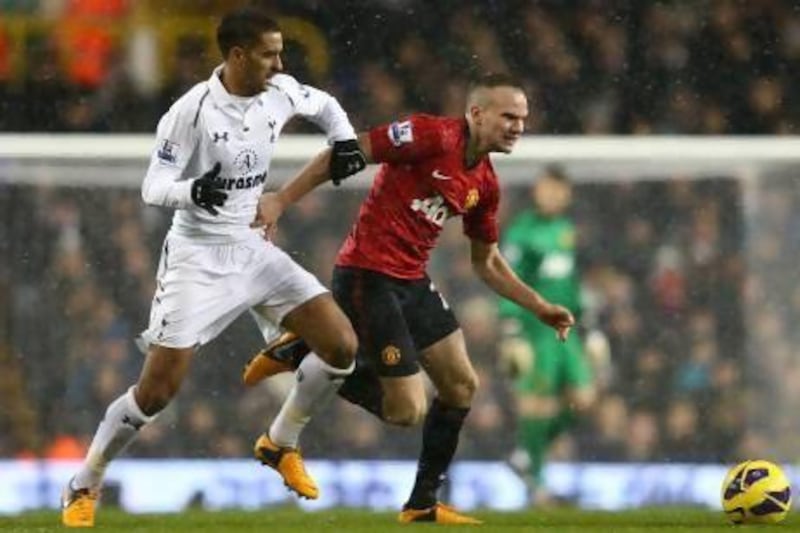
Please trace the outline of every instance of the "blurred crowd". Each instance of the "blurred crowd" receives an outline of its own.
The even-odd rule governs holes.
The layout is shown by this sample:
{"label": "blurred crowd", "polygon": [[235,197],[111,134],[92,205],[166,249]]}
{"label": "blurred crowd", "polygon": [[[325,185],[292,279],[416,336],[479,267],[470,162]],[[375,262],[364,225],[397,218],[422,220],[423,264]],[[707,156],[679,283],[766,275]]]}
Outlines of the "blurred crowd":
{"label": "blurred crowd", "polygon": [[[666,175],[664,181],[578,184],[575,212],[586,295],[593,324],[609,335],[612,357],[596,366],[601,397],[591,414],[557,446],[554,458],[602,461],[728,461],[772,450],[766,437],[780,420],[774,408],[752,413],[754,397],[774,394],[784,368],[779,359],[755,380],[747,377],[745,298],[756,298],[756,275],[744,270],[746,235],[740,182],[732,179],[691,180]],[[87,193],[83,188],[19,186],[0,187],[0,211],[8,220],[0,228],[0,252],[10,259],[0,271],[0,299],[11,304],[3,307],[0,388],[5,407],[0,412],[0,456],[80,456],[107,404],[135,379],[142,359],[131,339],[146,325],[160,243],[169,222],[169,211],[143,206],[137,191],[108,188]],[[249,390],[240,384],[241,366],[262,343],[250,317],[245,316],[197,356],[192,373],[177,399],[131,448],[131,455],[149,457],[246,457],[253,439],[277,410],[289,383],[276,378]],[[474,278],[459,222],[449,223],[433,260],[430,274],[459,315],[482,385],[467,424],[458,457],[504,459],[512,451],[515,420],[509,383],[497,362],[498,331],[494,296]],[[287,214],[280,231],[280,244],[327,284],[333,258],[353,218],[363,190],[327,190],[312,195]],[[367,414],[339,400],[310,426],[303,445],[310,457],[414,457],[420,432],[386,428]],[[767,235],[799,235],[784,225],[800,223],[789,195],[779,194],[763,201],[783,202],[783,210],[767,206],[762,224],[785,224]],[[776,325],[784,316],[777,312],[758,317],[756,337],[775,352],[771,338],[790,331],[789,324]],[[516,186],[506,188],[502,223],[525,204],[526,190]],[[758,245],[765,260],[782,261],[782,243],[778,237]],[[800,313],[798,290],[782,285],[772,291],[790,290],[795,313]],[[753,269],[767,281],[776,279],[766,269]],[[792,336],[787,334],[783,355],[789,357]]]}
{"label": "blurred crowd", "polygon": [[325,89],[340,98],[358,127],[369,127],[415,110],[460,115],[466,81],[474,72],[509,71],[524,80],[533,107],[528,130],[535,133],[584,133],[793,134],[800,109],[788,97],[800,91],[800,10],[785,0],[711,0],[624,2],[543,0],[467,1],[378,0],[325,2],[318,0],[196,0],[2,0],[0,23],[0,131],[152,131],[161,113],[191,85],[205,78],[220,59],[212,36],[219,14],[236,5],[255,3],[272,11],[284,27],[286,67],[300,79]]}
{"label": "blurred crowd", "polygon": [[751,385],[742,399],[752,430],[746,436],[746,446],[758,449],[770,449],[775,456],[797,460],[797,451],[800,444],[800,420],[795,414],[800,407],[800,392],[794,385],[800,377],[800,362],[796,352],[800,337],[795,325],[800,318],[800,275],[795,267],[800,251],[800,190],[794,169],[787,171],[777,172],[762,183],[748,211],[749,243],[750,249],[744,295],[748,326],[748,352],[750,356],[743,368]]}
{"label": "blurred crowd", "polygon": [[[336,94],[360,129],[415,111],[461,115],[466,80],[477,71],[509,71],[524,79],[532,107],[530,133],[792,134],[799,109],[788,97],[800,91],[800,12],[782,0],[635,2],[512,0],[501,2],[391,0],[326,2],[306,0],[253,2],[274,10],[284,29],[287,68],[299,78]],[[800,245],[800,195],[792,179],[775,179],[749,204],[741,181],[722,176],[704,181],[666,175],[661,180],[579,183],[574,207],[586,294],[594,324],[611,339],[611,361],[597,363],[600,397],[591,415],[558,444],[554,458],[605,461],[724,461],[764,455],[793,459],[800,395],[791,385],[800,369],[792,354],[799,339],[800,285],[794,277]],[[0,306],[0,457],[81,457],[106,406],[135,380],[142,360],[132,340],[146,324],[159,250],[171,213],[143,205],[136,190],[0,185]],[[0,131],[66,131],[151,132],[165,108],[220,61],[212,37],[218,14],[240,2],[216,0],[0,0]],[[245,457],[289,386],[279,378],[247,391],[240,384],[241,366],[262,342],[247,316],[201,352],[177,401],[144,431],[129,453],[142,457]],[[459,458],[506,458],[513,447],[514,412],[509,387],[496,362],[496,302],[473,276],[459,223],[448,225],[431,267],[431,276],[458,313],[482,386],[466,427]],[[364,191],[350,190],[314,194],[285,216],[279,238],[283,246],[327,284],[335,255]],[[344,402],[337,401],[309,427],[304,448],[311,457],[413,457],[420,432],[387,428]],[[524,205],[525,190],[508,187],[501,224]]]}

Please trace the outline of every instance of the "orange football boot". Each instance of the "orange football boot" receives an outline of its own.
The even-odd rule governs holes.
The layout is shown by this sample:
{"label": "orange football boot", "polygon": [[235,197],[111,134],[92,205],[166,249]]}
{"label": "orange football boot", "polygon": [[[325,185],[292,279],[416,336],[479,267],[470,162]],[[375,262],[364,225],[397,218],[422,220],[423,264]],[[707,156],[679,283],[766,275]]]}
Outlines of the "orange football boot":
{"label": "orange football boot", "polygon": [[64,526],[71,527],[93,527],[95,520],[95,510],[97,501],[99,497],[99,491],[88,489],[73,489],[71,479],[64,489],[61,497],[62,517],[62,522]]}
{"label": "orange football boot", "polygon": [[297,448],[280,447],[273,443],[267,434],[262,434],[254,445],[254,455],[261,463],[274,469],[281,475],[287,488],[293,491],[303,498],[312,499],[318,498],[319,492],[317,485],[305,468],[301,454]]}
{"label": "orange football boot", "polygon": [[431,522],[443,524],[458,525],[478,525],[484,523],[477,519],[460,513],[450,506],[437,502],[435,505],[426,509],[419,509],[404,508],[398,516],[398,522],[402,523],[423,522]]}
{"label": "orange football boot", "polygon": [[252,386],[267,378],[283,372],[295,371],[302,360],[309,351],[307,347],[296,334],[290,331],[285,331],[249,360],[244,367],[242,376],[245,386]]}

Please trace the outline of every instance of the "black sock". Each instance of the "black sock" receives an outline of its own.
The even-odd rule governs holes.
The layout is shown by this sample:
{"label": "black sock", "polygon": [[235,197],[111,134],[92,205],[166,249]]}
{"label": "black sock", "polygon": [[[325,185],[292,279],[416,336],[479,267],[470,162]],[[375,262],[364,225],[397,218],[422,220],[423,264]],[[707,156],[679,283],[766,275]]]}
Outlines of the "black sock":
{"label": "black sock", "polygon": [[381,384],[378,376],[372,369],[364,365],[356,364],[355,371],[345,379],[343,384],[338,391],[339,396],[356,405],[360,406],[380,419],[382,419],[382,415],[383,393]]}
{"label": "black sock", "polygon": [[404,508],[423,509],[431,507],[437,502],[437,493],[445,479],[445,474],[450,465],[458,444],[459,436],[464,420],[469,412],[469,408],[458,408],[445,405],[436,398],[433,402],[424,422],[422,446],[414,488]]}

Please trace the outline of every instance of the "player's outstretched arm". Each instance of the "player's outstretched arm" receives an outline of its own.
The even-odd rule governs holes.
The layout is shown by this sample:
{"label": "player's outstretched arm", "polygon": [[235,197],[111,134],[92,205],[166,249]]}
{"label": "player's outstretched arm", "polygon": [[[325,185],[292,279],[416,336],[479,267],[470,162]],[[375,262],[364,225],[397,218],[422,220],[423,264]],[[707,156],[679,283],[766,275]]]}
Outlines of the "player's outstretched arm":
{"label": "player's outstretched arm", "polygon": [[142,184],[141,195],[146,204],[181,209],[188,209],[196,205],[215,215],[217,207],[223,205],[226,195],[215,184],[214,180],[221,169],[215,166],[199,176],[188,176],[187,166],[197,152],[204,118],[198,112],[204,97],[202,86],[198,85],[175,103],[160,120],[156,132],[156,142],[145,177]]}
{"label": "player's outstretched arm", "polygon": [[520,280],[500,253],[496,243],[489,243],[475,239],[471,239],[471,259],[473,268],[479,277],[493,290],[498,294],[516,303],[533,313],[543,322],[554,328],[559,339],[565,341],[575,321],[569,310],[546,300],[536,291]]}
{"label": "player's outstretched arm", "polygon": [[[274,230],[278,220],[287,207],[297,202],[307,194],[325,182],[331,180],[332,172],[332,156],[336,147],[324,150],[318,154],[302,168],[298,174],[288,180],[278,191],[263,194],[259,200],[256,217],[251,226],[263,229],[265,235],[269,236]],[[368,133],[358,134],[357,142],[365,164],[372,162],[371,147]],[[353,150],[353,145],[347,145],[347,150]]]}

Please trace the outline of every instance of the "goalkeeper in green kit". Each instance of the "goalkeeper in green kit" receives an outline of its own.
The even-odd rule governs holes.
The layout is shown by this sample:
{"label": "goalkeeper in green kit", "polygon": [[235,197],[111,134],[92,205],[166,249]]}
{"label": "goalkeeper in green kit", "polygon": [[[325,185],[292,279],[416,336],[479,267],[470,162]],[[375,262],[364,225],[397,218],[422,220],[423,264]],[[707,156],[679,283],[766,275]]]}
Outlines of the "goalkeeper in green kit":
{"label": "goalkeeper in green kit", "polygon": [[[511,458],[512,466],[522,472],[532,491],[532,504],[545,506],[552,500],[543,486],[542,471],[547,452],[554,440],[572,425],[578,415],[592,406],[595,396],[592,371],[579,335],[575,332],[563,342],[559,341],[550,329],[511,301],[501,300],[500,305],[501,335],[500,360],[503,367],[515,381],[514,387],[518,420],[517,448]],[[531,188],[533,206],[516,215],[503,233],[501,241],[502,252],[518,276],[548,300],[564,306],[572,312],[578,322],[581,316],[580,283],[576,262],[575,227],[566,213],[572,199],[572,187],[566,175],[557,167],[548,167]]]}

